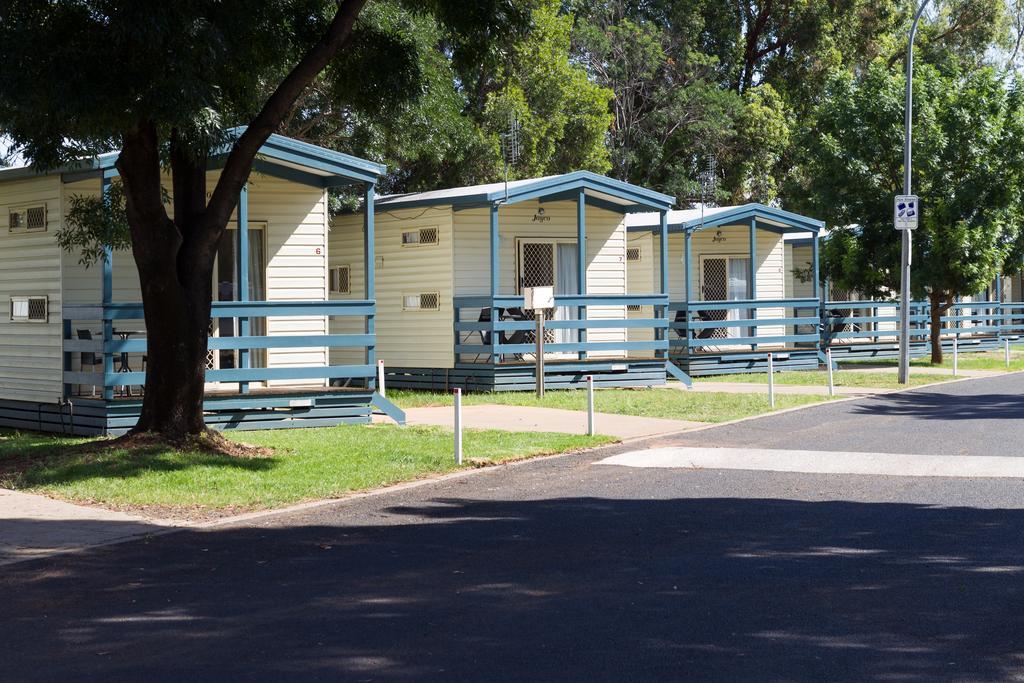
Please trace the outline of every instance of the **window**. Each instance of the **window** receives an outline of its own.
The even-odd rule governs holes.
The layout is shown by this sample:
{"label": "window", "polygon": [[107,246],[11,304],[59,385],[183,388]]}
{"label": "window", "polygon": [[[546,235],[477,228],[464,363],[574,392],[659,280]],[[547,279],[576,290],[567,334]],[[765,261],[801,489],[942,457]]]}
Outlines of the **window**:
{"label": "window", "polygon": [[641,249],[638,247],[627,247],[627,262],[637,262],[641,261]]}
{"label": "window", "polygon": [[351,293],[351,267],[347,265],[336,267],[331,269],[330,274],[330,289],[331,293],[347,294]]}
{"label": "window", "polygon": [[48,318],[48,298],[45,296],[12,296],[10,299],[10,320],[14,322],[47,322]]}
{"label": "window", "polygon": [[409,294],[403,295],[403,310],[439,310],[440,306],[440,298],[438,292],[426,292],[428,293]]}
{"label": "window", "polygon": [[437,245],[439,239],[437,226],[409,231],[403,231],[402,236],[402,246]]}
{"label": "window", "polygon": [[39,206],[12,208],[9,211],[9,232],[19,231],[34,232],[45,231],[47,227],[46,210],[46,205]]}

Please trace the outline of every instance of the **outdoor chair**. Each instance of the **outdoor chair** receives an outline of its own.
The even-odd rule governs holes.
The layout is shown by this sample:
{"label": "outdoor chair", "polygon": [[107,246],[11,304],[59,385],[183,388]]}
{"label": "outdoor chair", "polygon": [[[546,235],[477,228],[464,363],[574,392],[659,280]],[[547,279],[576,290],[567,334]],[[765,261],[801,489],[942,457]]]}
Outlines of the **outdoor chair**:
{"label": "outdoor chair", "polygon": [[[102,366],[104,361],[102,357],[98,357],[94,352],[80,352],[80,363],[82,371],[86,371],[87,367],[91,370],[98,366]],[[90,341],[93,339],[92,332],[87,329],[77,329],[77,339],[85,341]],[[91,395],[96,396],[96,386],[92,384],[91,391]]]}
{"label": "outdoor chair", "polygon": [[[692,338],[699,340],[711,339],[718,328],[705,328],[700,330]],[[718,320],[712,316],[710,311],[698,309],[697,314],[698,321],[703,322],[712,322]],[[684,324],[688,322],[687,311],[683,310],[677,310],[675,318],[675,324]],[[678,336],[683,339],[687,339],[689,334],[689,330],[681,330],[677,327],[675,331]],[[713,351],[718,349],[710,346],[703,346],[693,349],[697,351]]]}
{"label": "outdoor chair", "polygon": [[[529,343],[531,332],[524,330],[514,330],[510,336],[503,332],[498,332],[498,339],[500,344],[518,344]],[[508,308],[498,308],[499,321],[516,321],[520,322],[530,320],[519,306]],[[491,307],[486,307],[481,309],[477,322],[488,324],[491,320]],[[492,346],[492,336],[490,331],[480,330],[481,343],[485,346]],[[522,354],[514,353],[515,360],[523,360]],[[489,354],[478,354],[475,362],[479,362],[481,355],[491,355]]]}

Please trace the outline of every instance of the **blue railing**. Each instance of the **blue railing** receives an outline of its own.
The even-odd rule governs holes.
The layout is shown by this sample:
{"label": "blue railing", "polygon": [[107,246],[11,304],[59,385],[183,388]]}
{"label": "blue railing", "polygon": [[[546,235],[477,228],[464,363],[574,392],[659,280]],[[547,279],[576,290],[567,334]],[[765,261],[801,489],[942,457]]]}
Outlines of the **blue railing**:
{"label": "blue railing", "polygon": [[[823,304],[821,331],[823,349],[840,344],[897,342],[899,337],[900,305],[898,301],[877,300],[855,300],[853,301],[828,301]],[[929,317],[927,313],[927,302],[911,302],[909,319],[911,342],[924,341],[928,336]]]}
{"label": "blue railing", "polygon": [[[652,352],[656,355],[668,352],[668,341],[665,334],[668,324],[665,312],[668,306],[668,295],[568,295],[555,297],[555,308],[568,312],[567,319],[545,319],[545,330],[551,332],[553,340],[544,339],[545,359],[551,354],[574,354],[581,359],[586,359],[590,353],[597,355],[636,352]],[[458,362],[487,362],[498,363],[508,360],[519,361],[536,350],[535,332],[536,324],[531,312],[525,312],[523,296],[501,295],[497,296],[463,296],[454,298],[454,349]],[[588,330],[624,330],[624,340],[594,341],[588,337]],[[602,317],[588,317],[589,307],[615,307],[621,309],[621,315],[602,311]],[[627,310],[632,307],[649,307],[653,309],[652,317],[628,317]],[[649,330],[651,339],[631,339],[629,332],[635,330]]]}
{"label": "blue railing", "polygon": [[[375,375],[374,361],[375,337],[372,331],[375,312],[375,302],[366,300],[341,301],[291,301],[213,302],[211,320],[235,319],[238,323],[231,326],[240,333],[232,336],[211,336],[207,342],[210,352],[237,351],[238,367],[210,369],[205,373],[207,382],[238,383],[239,392],[247,392],[249,383],[288,380],[335,380],[366,379],[368,383]],[[64,391],[69,396],[75,385],[102,388],[104,398],[112,399],[116,389],[145,385],[146,371],[131,369],[130,360],[140,367],[149,347],[143,330],[124,331],[124,325],[142,326],[144,318],[142,303],[112,303],[104,305],[64,305],[63,310]],[[335,334],[251,335],[252,319],[302,317],[359,318],[363,320],[363,333]],[[353,365],[313,365],[270,367],[253,367],[252,358],[258,351],[287,348],[360,349],[366,362]],[[79,338],[80,325],[99,322],[100,330],[90,339]]]}
{"label": "blue railing", "polygon": [[819,341],[819,300],[811,298],[676,302],[669,305],[669,327],[673,332],[671,344],[674,353],[684,354],[733,350],[738,347],[816,345]]}

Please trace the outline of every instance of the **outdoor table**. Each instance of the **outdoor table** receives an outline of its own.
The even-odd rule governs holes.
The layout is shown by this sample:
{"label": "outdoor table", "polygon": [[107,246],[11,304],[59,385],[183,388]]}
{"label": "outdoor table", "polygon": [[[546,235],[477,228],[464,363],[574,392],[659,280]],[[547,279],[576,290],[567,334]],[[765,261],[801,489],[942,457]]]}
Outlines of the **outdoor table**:
{"label": "outdoor table", "polygon": [[[129,355],[127,351],[120,352],[119,364],[116,372],[121,373],[128,373],[132,372],[129,362]],[[115,329],[114,332],[122,341],[127,341],[132,335],[144,335],[145,331],[133,330]],[[128,396],[131,396],[131,390],[129,385],[125,385],[124,388]]]}

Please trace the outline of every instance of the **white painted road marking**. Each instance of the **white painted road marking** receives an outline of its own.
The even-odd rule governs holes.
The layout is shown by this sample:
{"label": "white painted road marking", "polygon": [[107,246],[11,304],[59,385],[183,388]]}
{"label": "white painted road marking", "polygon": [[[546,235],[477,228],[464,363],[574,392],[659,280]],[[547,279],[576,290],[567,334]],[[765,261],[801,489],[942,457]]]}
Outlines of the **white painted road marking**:
{"label": "white painted road marking", "polygon": [[953,477],[1024,478],[1024,457],[1002,456],[945,456],[906,454],[756,449],[727,448],[667,447],[624,453],[606,458],[594,464],[641,468],[730,469],[819,474],[848,474],[935,477]]}

